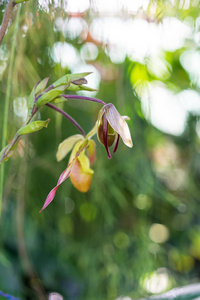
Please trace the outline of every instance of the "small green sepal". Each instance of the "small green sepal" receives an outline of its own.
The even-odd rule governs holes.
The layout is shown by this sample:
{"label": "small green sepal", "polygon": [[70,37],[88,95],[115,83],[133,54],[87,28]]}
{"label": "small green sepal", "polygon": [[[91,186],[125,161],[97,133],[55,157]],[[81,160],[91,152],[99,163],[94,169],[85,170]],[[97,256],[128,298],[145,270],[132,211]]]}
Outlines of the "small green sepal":
{"label": "small green sepal", "polygon": [[38,131],[45,127],[47,127],[50,121],[50,119],[48,119],[44,121],[35,121],[19,129],[18,132],[19,135],[24,135],[34,132]]}
{"label": "small green sepal", "polygon": [[45,78],[38,83],[35,89],[35,95],[42,93],[46,87],[47,83],[48,83],[49,77]]}
{"label": "small green sepal", "polygon": [[57,87],[41,95],[41,96],[37,101],[35,105],[37,106],[35,107],[39,107],[46,104],[50,102],[56,98],[66,89],[67,89],[68,85],[63,85],[58,87]]}

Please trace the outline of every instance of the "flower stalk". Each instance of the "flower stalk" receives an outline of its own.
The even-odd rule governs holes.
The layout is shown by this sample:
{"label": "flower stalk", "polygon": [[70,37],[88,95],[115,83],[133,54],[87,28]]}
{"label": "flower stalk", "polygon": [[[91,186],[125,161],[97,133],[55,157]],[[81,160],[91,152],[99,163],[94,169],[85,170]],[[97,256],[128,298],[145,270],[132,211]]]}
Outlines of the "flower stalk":
{"label": "flower stalk", "polygon": [[73,99],[82,100],[86,100],[102,104],[102,105],[106,105],[107,104],[103,101],[99,99],[91,97],[84,96],[78,95],[60,95],[63,97],[67,99]]}
{"label": "flower stalk", "polygon": [[85,138],[85,133],[83,129],[78,123],[75,119],[74,119],[68,114],[67,113],[56,106],[50,103],[48,103],[45,105],[60,113],[70,121],[81,133]]}

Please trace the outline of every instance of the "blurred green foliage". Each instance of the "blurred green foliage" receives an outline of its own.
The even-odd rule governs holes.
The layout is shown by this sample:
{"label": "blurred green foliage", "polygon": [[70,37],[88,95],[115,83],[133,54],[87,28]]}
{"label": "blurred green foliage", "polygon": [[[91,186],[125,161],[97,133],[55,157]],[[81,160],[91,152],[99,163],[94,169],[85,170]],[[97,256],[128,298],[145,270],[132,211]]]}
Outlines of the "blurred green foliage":
{"label": "blurred green foliage", "polygon": [[[14,158],[6,163],[3,208],[0,231],[0,289],[22,299],[35,299],[33,279],[37,277],[46,292],[55,291],[63,295],[64,299],[75,300],[121,299],[126,296],[136,300],[156,292],[152,287],[161,274],[167,280],[166,289],[199,281],[200,273],[200,140],[199,133],[200,123],[199,114],[189,113],[184,133],[178,136],[167,134],[157,129],[146,119],[141,106],[140,90],[152,82],[159,81],[175,93],[189,88],[199,92],[199,87],[182,65],[180,58],[184,51],[194,49],[199,52],[199,44],[195,45],[192,39],[177,51],[163,51],[163,58],[167,65],[162,74],[155,74],[151,65],[151,58],[146,58],[143,63],[132,60],[128,57],[121,63],[113,63],[108,54],[108,45],[98,43],[94,38],[89,41],[98,47],[98,55],[94,61],[85,61],[98,69],[101,76],[101,82],[96,97],[114,104],[122,115],[127,115],[132,119],[128,122],[135,147],[129,150],[121,141],[117,151],[109,161],[105,150],[99,143],[97,147],[97,155],[94,167],[95,172],[91,188],[85,195],[76,191],[69,180],[60,187],[52,204],[41,215],[39,212],[49,191],[54,187],[60,174],[67,166],[68,158],[57,164],[55,156],[59,142],[77,132],[75,127],[47,107],[40,111],[42,119],[52,118],[47,129],[26,137],[20,143]],[[65,74],[73,70],[53,60],[52,48],[56,42],[66,42],[75,47],[79,56],[82,48],[90,37],[83,32],[74,38],[73,33],[64,35],[62,31],[55,30],[55,23],[58,18],[69,19],[73,17],[64,8],[64,2],[55,3],[46,1],[48,9],[44,9],[37,1],[30,0],[22,6],[12,78],[12,86],[11,99],[28,95],[37,81],[50,76],[49,82],[52,83]],[[87,132],[92,128],[101,107],[97,104],[74,101],[70,101],[60,106],[75,118]],[[175,17],[183,21],[190,16],[195,24],[199,14],[199,8],[191,2],[187,10],[182,8],[181,1],[174,1],[174,6],[167,1],[158,1],[152,20],[161,12],[156,21],[161,23],[165,16]],[[0,50],[0,115],[0,133],[2,131],[3,112],[10,52],[14,27],[11,23]],[[14,114],[11,100],[9,118],[7,141],[11,139],[21,124],[21,119]],[[95,15],[91,9],[75,17],[84,19],[88,26]],[[151,7],[157,1],[151,1],[143,17],[151,17]],[[5,2],[1,6],[0,22],[7,2]],[[11,17],[15,20],[16,9]],[[196,30],[200,35],[199,26]],[[126,18],[136,18],[130,15]],[[86,66],[85,72],[90,71]]]}

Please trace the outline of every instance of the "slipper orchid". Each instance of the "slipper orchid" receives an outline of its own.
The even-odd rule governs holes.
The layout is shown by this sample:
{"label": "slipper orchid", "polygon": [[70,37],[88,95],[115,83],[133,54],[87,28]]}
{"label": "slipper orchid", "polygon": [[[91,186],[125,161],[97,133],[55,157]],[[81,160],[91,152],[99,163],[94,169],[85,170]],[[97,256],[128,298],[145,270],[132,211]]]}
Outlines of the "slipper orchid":
{"label": "slipper orchid", "polygon": [[99,112],[98,119],[96,124],[97,128],[97,135],[99,140],[105,147],[108,154],[108,157],[110,160],[111,156],[110,152],[108,148],[113,145],[114,141],[115,143],[113,153],[117,150],[119,139],[119,137],[121,137],[125,145],[129,147],[133,147],[133,145],[130,133],[129,128],[125,120],[130,118],[125,116],[121,116],[113,104],[109,103],[109,104],[104,105],[102,109]]}
{"label": "slipper orchid", "polygon": [[[93,171],[90,167],[93,163],[95,159],[95,142],[92,140],[90,140],[79,134],[70,137],[66,139],[59,145],[58,150],[56,156],[58,161],[62,160],[68,153],[72,150],[68,165],[67,167],[60,176],[56,186],[50,191],[40,212],[46,208],[50,204],[54,198],[57,190],[60,185],[69,177],[71,181],[75,188],[82,192],[87,192],[89,189],[92,181]],[[87,156],[85,153],[87,150]]]}
{"label": "slipper orchid", "polygon": [[84,193],[88,191],[90,187],[92,180],[93,175],[93,171],[90,167],[93,163],[95,159],[95,142],[90,138],[96,133],[99,140],[105,147],[108,154],[108,158],[112,158],[110,152],[108,148],[115,142],[113,153],[117,150],[119,139],[121,137],[125,145],[132,148],[133,145],[130,133],[129,128],[125,120],[129,119],[128,117],[120,115],[113,104],[110,103],[103,106],[99,113],[97,121],[93,129],[86,135],[77,134],[70,137],[66,139],[59,145],[58,150],[56,156],[58,161],[62,160],[68,153],[72,150],[67,168],[64,171],[60,176],[56,186],[50,191],[40,212],[46,208],[51,202],[54,198],[57,190],[61,183],[65,181],[69,176],[71,181],[75,188]]}

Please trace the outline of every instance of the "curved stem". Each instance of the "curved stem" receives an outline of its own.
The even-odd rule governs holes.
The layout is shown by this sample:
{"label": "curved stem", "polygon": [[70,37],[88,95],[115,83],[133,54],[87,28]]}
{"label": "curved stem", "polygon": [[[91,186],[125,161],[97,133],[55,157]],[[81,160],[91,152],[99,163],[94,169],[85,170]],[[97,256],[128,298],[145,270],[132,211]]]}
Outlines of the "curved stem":
{"label": "curved stem", "polygon": [[86,100],[99,103],[103,105],[105,105],[107,104],[103,101],[99,99],[90,97],[83,96],[77,95],[60,95],[63,97],[67,99],[75,99],[82,100]]}
{"label": "curved stem", "polygon": [[56,106],[52,104],[48,103],[45,105],[47,106],[62,114],[65,117],[71,122],[72,122],[77,129],[81,132],[84,137],[86,136],[84,131],[81,126],[77,123],[75,119],[74,119],[68,114],[67,113]]}
{"label": "curved stem", "polygon": [[0,46],[5,35],[5,33],[7,29],[11,14],[13,9],[16,4],[13,0],[10,0],[7,7],[2,23],[0,29]]}

